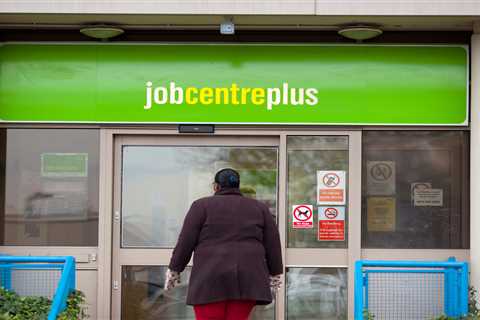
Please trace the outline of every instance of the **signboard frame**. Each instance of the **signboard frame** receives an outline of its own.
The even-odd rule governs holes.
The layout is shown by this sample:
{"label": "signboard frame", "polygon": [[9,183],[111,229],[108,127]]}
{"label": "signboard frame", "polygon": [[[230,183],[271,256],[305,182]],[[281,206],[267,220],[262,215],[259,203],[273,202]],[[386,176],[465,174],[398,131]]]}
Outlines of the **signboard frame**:
{"label": "signboard frame", "polygon": [[[124,47],[135,46],[202,46],[206,47],[217,46],[227,47],[232,46],[248,47],[261,46],[267,47],[271,46],[294,47],[345,47],[370,48],[374,47],[395,48],[424,48],[433,47],[438,48],[445,47],[462,48],[465,52],[465,60],[463,66],[465,70],[465,81],[462,85],[465,97],[464,109],[462,113],[463,119],[444,123],[430,121],[420,122],[398,120],[393,116],[389,117],[385,114],[380,118],[387,121],[364,121],[350,122],[339,118],[340,121],[332,121],[327,118],[320,118],[314,121],[299,121],[291,117],[284,117],[289,121],[266,121],[264,116],[257,121],[219,121],[215,120],[211,121],[203,120],[207,118],[196,115],[190,119],[180,115],[176,117],[158,121],[159,116],[151,117],[158,120],[150,121],[144,116],[142,120],[138,121],[139,116],[128,118],[133,120],[114,120],[116,116],[111,119],[104,115],[94,120],[76,119],[71,118],[59,120],[42,118],[37,115],[38,119],[15,117],[8,116],[8,112],[0,115],[0,123],[59,123],[132,124],[186,124],[197,123],[225,125],[321,125],[344,126],[381,126],[385,125],[404,126],[469,126],[469,102],[470,90],[468,85],[469,65],[470,60],[468,46],[464,45],[426,44],[399,45],[385,44],[319,44],[297,43],[186,43],[122,43],[103,44],[95,43],[87,43],[79,45],[73,45],[69,43],[59,43],[53,42],[48,44],[36,43],[6,43],[0,46],[0,64],[5,55],[1,49],[17,45],[42,46],[64,46],[77,47],[93,46],[101,50],[110,46]],[[140,90],[145,83],[141,81],[138,84]],[[112,110],[113,104],[109,104],[105,107]],[[11,110],[15,110],[14,106],[7,106]],[[304,120],[312,119],[305,115]],[[101,93],[102,89],[95,88],[97,91]],[[0,107],[5,103],[0,100]],[[105,100],[108,96],[98,98]],[[455,112],[460,112],[458,106]],[[17,57],[18,61],[21,61],[21,57]],[[321,102],[321,95],[319,106],[322,107]],[[4,101],[10,103],[6,97]],[[47,91],[47,96],[52,93]],[[258,118],[254,115],[251,119]],[[384,108],[388,108],[387,102]],[[22,105],[16,109],[22,109]],[[98,107],[99,111],[104,107]],[[87,95],[93,92],[86,92]],[[228,119],[235,119],[234,116]],[[22,50],[27,52],[30,50]]]}

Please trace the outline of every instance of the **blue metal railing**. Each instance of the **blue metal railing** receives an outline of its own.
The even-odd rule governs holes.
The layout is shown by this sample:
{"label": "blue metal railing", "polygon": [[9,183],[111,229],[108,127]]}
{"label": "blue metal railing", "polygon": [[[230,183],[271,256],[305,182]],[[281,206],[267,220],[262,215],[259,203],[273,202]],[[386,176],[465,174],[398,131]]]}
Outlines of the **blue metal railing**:
{"label": "blue metal railing", "polygon": [[453,257],[446,261],[441,262],[423,261],[383,261],[361,260],[356,262],[355,269],[355,320],[363,320],[363,313],[367,311],[374,315],[376,319],[429,319],[443,314],[450,317],[459,317],[468,314],[468,264],[464,262],[457,262]]}
{"label": "blue metal railing", "polygon": [[59,314],[65,309],[69,294],[74,291],[76,286],[75,281],[75,261],[73,257],[69,256],[45,257],[23,256],[0,256],[0,285],[9,290],[15,290],[15,285],[14,272],[22,270],[24,271],[28,270],[33,272],[37,271],[58,270],[60,275],[54,294],[51,307],[48,316],[48,320],[55,320]]}

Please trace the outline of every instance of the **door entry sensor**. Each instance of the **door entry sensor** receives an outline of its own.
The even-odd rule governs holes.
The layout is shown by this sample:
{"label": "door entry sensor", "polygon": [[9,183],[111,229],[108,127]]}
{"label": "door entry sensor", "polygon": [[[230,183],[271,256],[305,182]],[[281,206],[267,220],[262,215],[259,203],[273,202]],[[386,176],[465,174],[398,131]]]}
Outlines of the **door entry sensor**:
{"label": "door entry sensor", "polygon": [[215,132],[215,126],[213,125],[196,125],[182,124],[178,126],[178,129],[179,133],[190,133],[207,134],[211,134]]}

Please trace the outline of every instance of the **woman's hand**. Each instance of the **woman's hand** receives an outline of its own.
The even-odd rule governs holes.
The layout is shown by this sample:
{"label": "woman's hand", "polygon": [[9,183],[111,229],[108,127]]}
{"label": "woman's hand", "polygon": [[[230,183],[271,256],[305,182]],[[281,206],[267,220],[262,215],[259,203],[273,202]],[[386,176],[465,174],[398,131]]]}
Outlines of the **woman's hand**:
{"label": "woman's hand", "polygon": [[164,290],[169,291],[167,290],[173,289],[173,288],[181,283],[181,279],[180,274],[179,272],[173,271],[168,268],[166,272],[164,288]]}
{"label": "woman's hand", "polygon": [[271,276],[270,277],[270,287],[272,291],[272,294],[276,294],[277,290],[281,287],[282,283],[281,278],[281,274],[277,274],[279,275]]}

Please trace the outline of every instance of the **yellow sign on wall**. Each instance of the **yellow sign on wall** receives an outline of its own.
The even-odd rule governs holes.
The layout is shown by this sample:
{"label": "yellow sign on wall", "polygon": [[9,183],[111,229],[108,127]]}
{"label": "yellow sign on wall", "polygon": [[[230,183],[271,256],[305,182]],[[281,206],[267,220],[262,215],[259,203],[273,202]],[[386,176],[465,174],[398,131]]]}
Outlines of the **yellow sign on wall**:
{"label": "yellow sign on wall", "polygon": [[391,232],[395,231],[396,211],[396,199],[393,197],[367,197],[367,227],[368,231],[379,232]]}

